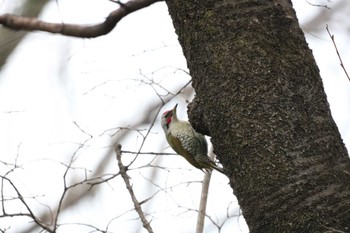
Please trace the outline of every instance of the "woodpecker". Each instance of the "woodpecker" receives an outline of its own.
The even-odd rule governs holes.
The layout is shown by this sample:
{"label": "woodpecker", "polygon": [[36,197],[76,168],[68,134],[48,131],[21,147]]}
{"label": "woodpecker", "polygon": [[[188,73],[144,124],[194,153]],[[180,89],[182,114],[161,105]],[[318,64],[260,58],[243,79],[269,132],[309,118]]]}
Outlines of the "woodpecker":
{"label": "woodpecker", "polygon": [[218,167],[208,156],[207,142],[204,136],[193,129],[189,122],[183,121],[178,119],[176,113],[177,107],[177,103],[174,108],[171,110],[164,112],[161,117],[161,124],[164,131],[167,140],[172,149],[178,154],[184,157],[190,164],[199,169],[204,170],[209,172],[213,169],[225,174],[222,168]]}

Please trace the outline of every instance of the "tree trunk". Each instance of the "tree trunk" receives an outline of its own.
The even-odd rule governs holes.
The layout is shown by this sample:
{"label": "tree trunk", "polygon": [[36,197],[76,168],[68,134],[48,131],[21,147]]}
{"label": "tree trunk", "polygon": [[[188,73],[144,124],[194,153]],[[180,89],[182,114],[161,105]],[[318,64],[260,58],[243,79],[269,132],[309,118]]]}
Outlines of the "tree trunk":
{"label": "tree trunk", "polygon": [[299,25],[290,0],[238,0],[234,1],[222,0],[201,0],[167,1],[172,19],[186,58],[196,92],[196,96],[190,107],[189,115],[191,123],[198,131],[211,136],[214,150],[229,176],[231,185],[238,200],[251,233],[278,232],[350,232],[350,166],[348,154],[331,114],[317,66]]}

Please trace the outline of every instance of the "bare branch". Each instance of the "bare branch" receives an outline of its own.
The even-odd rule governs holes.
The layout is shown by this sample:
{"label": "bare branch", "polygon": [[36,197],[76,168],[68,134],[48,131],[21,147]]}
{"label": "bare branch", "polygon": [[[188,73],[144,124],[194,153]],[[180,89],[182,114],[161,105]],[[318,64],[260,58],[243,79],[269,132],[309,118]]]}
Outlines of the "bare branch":
{"label": "bare branch", "polygon": [[121,19],[131,13],[146,7],[154,3],[163,0],[134,0],[121,4],[119,3],[120,7],[117,9],[111,12],[104,22],[98,24],[92,25],[62,24],[64,23],[50,23],[39,20],[35,18],[20,16],[9,14],[0,15],[0,24],[11,29],[31,31],[35,30],[39,31],[43,31],[53,33],[58,33],[63,35],[76,37],[87,38],[92,38],[108,34],[116,25]]}
{"label": "bare branch", "polygon": [[123,150],[120,152],[125,153],[131,154],[135,154],[139,155],[137,154],[153,155],[178,155],[175,153],[170,153],[160,152],[162,153],[156,152],[142,152],[126,151]]}
{"label": "bare branch", "polygon": [[140,202],[137,199],[131,185],[129,180],[130,178],[127,174],[126,172],[128,167],[123,165],[121,158],[121,146],[120,144],[116,144],[115,147],[116,157],[118,161],[118,165],[119,167],[120,173],[125,183],[131,197],[132,201],[134,204],[135,209],[139,216],[143,224],[143,226],[148,232],[153,233],[150,223],[146,218],[142,210]]}
{"label": "bare branch", "polygon": [[[113,179],[119,175],[121,174],[119,173],[116,174],[110,175],[111,176],[107,178],[103,178],[103,176],[102,176],[95,178],[86,180],[86,184],[90,186],[88,190],[90,191],[95,185],[98,185],[104,183],[109,183],[107,182]],[[94,180],[99,180],[97,181]]]}
{"label": "bare branch", "polygon": [[331,9],[328,5],[316,4],[310,2],[306,0],[306,1],[309,5],[317,7],[321,7],[325,8],[329,10]]}
{"label": "bare branch", "polygon": [[[35,223],[43,229],[47,231],[48,232],[54,232],[54,230],[53,230],[47,225],[38,218],[35,215],[27,203],[22,195],[12,181],[8,178],[0,175],[0,177],[2,180],[6,180],[12,187],[16,193],[17,195],[17,197],[22,203],[25,207],[28,212],[29,213],[22,213],[12,215],[14,216],[26,216],[32,218]],[[11,214],[7,214],[5,213],[5,209],[3,209],[4,213],[4,215],[0,217],[6,217],[11,216]]]}
{"label": "bare branch", "polygon": [[82,129],[80,125],[75,121],[73,121],[73,123],[76,127],[77,126],[78,129],[83,133],[87,135],[91,138],[93,138],[93,136]]}
{"label": "bare branch", "polygon": [[[204,225],[206,213],[206,208],[207,204],[209,187],[211,176],[211,171],[207,171],[209,172],[206,172],[202,183],[202,188],[200,202],[198,213],[196,231],[196,233],[202,233],[204,229]],[[214,159],[215,155],[213,152],[213,148],[211,147],[210,149],[209,156],[212,160]]]}
{"label": "bare branch", "polygon": [[326,25],[326,29],[332,41],[336,51],[338,57],[340,62],[340,65],[344,71],[349,81],[350,81],[350,79],[349,74],[348,74],[346,69],[344,65],[339,52],[337,48],[337,46],[335,42],[334,35],[331,34],[329,30],[328,25]]}
{"label": "bare branch", "polygon": [[204,225],[206,213],[206,210],[208,195],[209,186],[211,177],[211,172],[206,172],[202,183],[202,188],[200,202],[198,213],[196,231],[196,233],[202,233],[204,229]]}

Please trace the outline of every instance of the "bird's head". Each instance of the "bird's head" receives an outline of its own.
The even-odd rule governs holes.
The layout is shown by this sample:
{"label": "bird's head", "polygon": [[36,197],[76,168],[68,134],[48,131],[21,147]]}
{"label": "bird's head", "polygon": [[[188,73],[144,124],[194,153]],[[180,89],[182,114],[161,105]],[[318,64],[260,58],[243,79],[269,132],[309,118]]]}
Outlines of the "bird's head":
{"label": "bird's head", "polygon": [[164,131],[167,132],[171,123],[178,120],[176,115],[177,103],[174,108],[172,110],[166,111],[162,114],[161,120],[161,124]]}

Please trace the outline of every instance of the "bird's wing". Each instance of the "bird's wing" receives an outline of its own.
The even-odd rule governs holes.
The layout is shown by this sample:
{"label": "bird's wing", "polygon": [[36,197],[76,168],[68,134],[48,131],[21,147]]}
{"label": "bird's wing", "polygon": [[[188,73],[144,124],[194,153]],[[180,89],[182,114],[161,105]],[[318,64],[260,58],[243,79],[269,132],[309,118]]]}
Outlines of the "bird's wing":
{"label": "bird's wing", "polygon": [[197,168],[201,168],[201,167],[195,159],[193,152],[191,151],[189,146],[191,142],[192,138],[194,138],[189,135],[179,135],[175,133],[168,137],[167,137],[169,144],[175,151],[177,153],[182,156],[191,164],[195,167]]}
{"label": "bird's wing", "polygon": [[202,155],[206,155],[207,157],[208,153],[208,145],[206,140],[204,136],[205,135],[203,135],[199,133],[194,131],[194,134],[197,136],[195,137],[198,145],[196,154]]}

